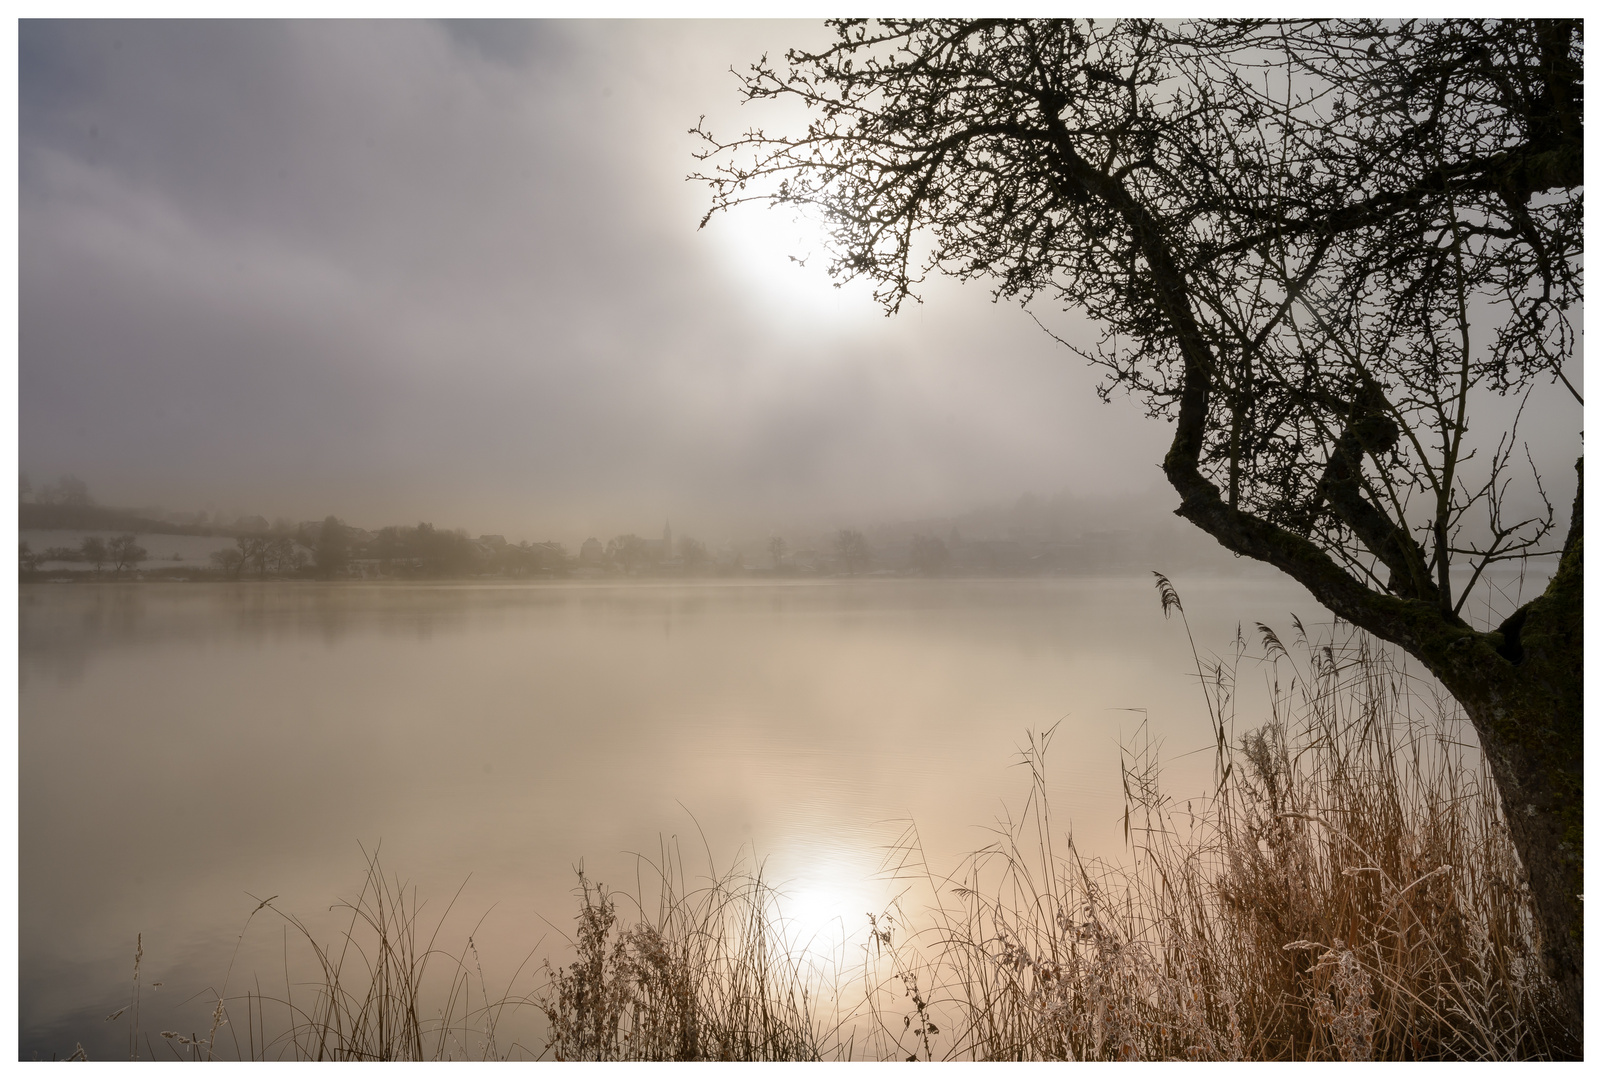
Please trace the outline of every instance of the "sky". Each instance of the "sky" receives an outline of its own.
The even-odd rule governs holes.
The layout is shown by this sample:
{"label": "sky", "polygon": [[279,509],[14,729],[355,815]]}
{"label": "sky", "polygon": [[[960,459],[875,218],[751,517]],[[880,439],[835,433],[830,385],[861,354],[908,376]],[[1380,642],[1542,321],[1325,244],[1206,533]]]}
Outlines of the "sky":
{"label": "sky", "polygon": [[[1129,398],[1096,399],[1096,374],[1011,303],[995,304],[984,284],[930,280],[919,303],[888,319],[862,286],[832,287],[816,225],[752,206],[699,225],[711,196],[694,181],[697,118],[716,133],[797,127],[799,115],[768,105],[741,106],[733,68],[829,37],[820,22],[560,21],[524,22],[21,22],[18,55],[18,465],[36,486],[71,472],[104,504],[309,520],[335,514],[361,527],[414,523],[565,543],[672,527],[710,542],[946,516],[1031,493],[1091,498],[1131,493],[1151,510],[1176,505],[1157,468],[1171,433]],[[1572,496],[1580,408],[1545,392],[1522,425],[1560,509]],[[1039,310],[1059,335],[1088,346],[1096,334],[1076,313]],[[1491,401],[1475,434],[1499,435],[1515,406]]]}
{"label": "sky", "polygon": [[[315,519],[333,513],[364,527],[419,521],[538,540],[657,531],[663,521],[710,539],[804,523],[825,529],[952,513],[1022,494],[1158,492],[1167,432],[1131,401],[1097,402],[1094,374],[1011,304],[995,305],[984,286],[932,281],[921,303],[887,319],[862,287],[832,287],[814,225],[755,207],[697,226],[711,196],[692,181],[697,117],[718,134],[795,118],[740,105],[733,68],[827,34],[814,22],[562,22],[522,23],[23,23],[19,33],[19,466],[36,485],[73,472],[102,503]],[[1093,340],[1076,316],[1057,314],[1058,331]]]}

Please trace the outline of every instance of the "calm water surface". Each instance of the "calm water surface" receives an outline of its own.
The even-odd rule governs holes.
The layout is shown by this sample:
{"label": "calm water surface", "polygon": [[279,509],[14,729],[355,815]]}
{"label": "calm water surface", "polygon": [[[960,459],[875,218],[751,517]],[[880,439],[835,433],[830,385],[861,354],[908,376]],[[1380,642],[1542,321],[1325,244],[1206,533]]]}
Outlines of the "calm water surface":
{"label": "calm water surface", "polygon": [[[490,983],[504,983],[527,954],[560,960],[560,933],[572,926],[574,868],[632,890],[637,860],[677,836],[692,870],[754,852],[787,895],[786,913],[803,925],[855,927],[897,891],[879,872],[887,847],[915,820],[931,864],[948,870],[1027,794],[1027,775],[1011,766],[1028,731],[1059,725],[1049,761],[1053,810],[1082,846],[1116,854],[1120,841],[1119,747],[1148,715],[1177,790],[1205,785],[1208,735],[1183,626],[1164,620],[1150,577],[1005,581],[836,580],[805,583],[23,586],[20,595],[20,1055],[67,1055],[79,1041],[96,1057],[127,1055],[127,1022],[101,1019],[129,1001],[136,936],[144,949],[143,1029],[205,1027],[206,1001],[191,996],[221,984],[256,896],[331,928],[330,903],[359,891],[366,847],[441,913],[452,894],[481,951]],[[1178,583],[1200,646],[1223,651],[1240,622],[1327,618],[1299,587],[1266,573]],[[228,987],[282,976],[282,924],[259,916],[245,936]]]}

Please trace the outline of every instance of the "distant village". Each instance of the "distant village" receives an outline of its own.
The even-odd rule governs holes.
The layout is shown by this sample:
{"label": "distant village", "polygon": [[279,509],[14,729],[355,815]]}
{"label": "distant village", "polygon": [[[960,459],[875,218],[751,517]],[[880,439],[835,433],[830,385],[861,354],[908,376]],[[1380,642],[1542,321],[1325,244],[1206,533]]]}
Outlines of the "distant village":
{"label": "distant village", "polygon": [[36,490],[23,478],[19,514],[21,580],[27,581],[126,580],[188,580],[193,581],[640,577],[1019,576],[1141,572],[1159,564],[1169,569],[1227,567],[1229,556],[1169,520],[1134,521],[1118,529],[1065,497],[1043,501],[1026,495],[1015,502],[949,518],[781,536],[777,534],[709,544],[664,524],[659,534],[586,538],[573,552],[557,541],[509,542],[505,536],[435,528],[431,523],[364,529],[332,516],[310,522],[110,508],[96,504],[81,481],[65,477]]}

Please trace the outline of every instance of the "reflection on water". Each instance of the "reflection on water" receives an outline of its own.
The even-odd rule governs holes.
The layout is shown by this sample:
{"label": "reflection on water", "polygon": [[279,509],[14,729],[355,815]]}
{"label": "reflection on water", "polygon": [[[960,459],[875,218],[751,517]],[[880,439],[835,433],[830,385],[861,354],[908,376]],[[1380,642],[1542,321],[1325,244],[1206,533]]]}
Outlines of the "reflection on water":
{"label": "reflection on water", "polygon": [[[27,585],[20,594],[20,1032],[23,1058],[69,1053],[80,1040],[95,1057],[126,1055],[127,1028],[100,1019],[126,1002],[136,934],[144,933],[144,979],[165,984],[143,1003],[147,1031],[208,1011],[183,999],[220,980],[255,895],[313,919],[360,884],[363,844],[440,906],[468,879],[457,909],[486,920],[476,937],[492,982],[506,980],[531,949],[544,957],[571,923],[574,866],[615,886],[634,886],[633,851],[653,854],[676,835],[690,865],[753,851],[792,899],[787,911],[799,924],[858,923],[894,891],[877,873],[885,849],[912,819],[937,867],[986,842],[985,828],[1027,785],[1011,764],[1025,732],[1062,722],[1051,760],[1053,811],[1085,847],[1119,844],[1118,744],[1147,713],[1180,785],[1205,778],[1207,729],[1182,629],[1164,622],[1149,578],[1095,580],[473,585]],[[1240,620],[1320,619],[1306,593],[1269,575],[1179,583],[1199,641],[1221,650]],[[281,966],[282,939],[252,928],[238,965],[245,972]]]}

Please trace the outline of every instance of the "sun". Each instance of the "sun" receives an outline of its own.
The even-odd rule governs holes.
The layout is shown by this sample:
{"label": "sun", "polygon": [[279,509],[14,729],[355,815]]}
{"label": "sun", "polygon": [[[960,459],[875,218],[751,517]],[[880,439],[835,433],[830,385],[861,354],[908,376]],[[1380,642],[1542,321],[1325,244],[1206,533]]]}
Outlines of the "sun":
{"label": "sun", "polygon": [[816,214],[798,206],[768,207],[750,203],[717,217],[707,226],[725,259],[726,266],[755,303],[776,317],[809,320],[851,321],[872,319],[882,314],[865,282],[848,282],[838,287],[827,271],[831,258],[827,229]]}

